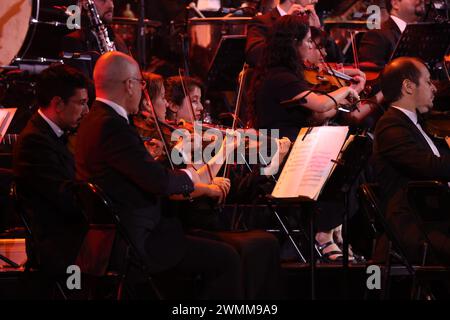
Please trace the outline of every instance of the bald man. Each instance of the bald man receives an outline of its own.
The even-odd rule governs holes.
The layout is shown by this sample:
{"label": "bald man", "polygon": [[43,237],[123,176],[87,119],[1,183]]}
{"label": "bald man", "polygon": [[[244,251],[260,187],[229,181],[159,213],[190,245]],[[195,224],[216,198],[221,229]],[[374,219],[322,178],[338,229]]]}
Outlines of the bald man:
{"label": "bald man", "polygon": [[157,273],[170,270],[192,274],[198,272],[205,274],[206,286],[201,298],[215,298],[230,299],[242,297],[240,260],[236,251],[229,245],[219,242],[184,235],[179,220],[161,214],[160,201],[161,196],[180,195],[188,196],[195,195],[218,196],[221,192],[217,186],[194,184],[189,175],[195,179],[195,173],[177,170],[167,170],[150,156],[137,132],[129,123],[129,115],[138,113],[142,90],[145,84],[136,61],[129,56],[119,52],[110,52],[100,58],[94,70],[94,76],[97,98],[88,115],[79,128],[77,149],[75,153],[77,177],[98,184],[108,195],[117,207],[122,222],[150,272]]}

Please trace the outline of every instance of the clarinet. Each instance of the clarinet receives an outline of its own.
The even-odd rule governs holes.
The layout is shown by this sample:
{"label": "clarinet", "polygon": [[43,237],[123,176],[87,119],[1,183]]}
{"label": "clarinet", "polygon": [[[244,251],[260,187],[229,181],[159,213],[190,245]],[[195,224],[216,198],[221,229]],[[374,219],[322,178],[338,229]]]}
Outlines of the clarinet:
{"label": "clarinet", "polygon": [[98,13],[97,9],[93,0],[87,0],[87,12],[90,19],[92,29],[96,36],[97,41],[100,49],[101,54],[112,51],[116,51],[115,43],[111,41],[109,37],[107,28],[103,23]]}

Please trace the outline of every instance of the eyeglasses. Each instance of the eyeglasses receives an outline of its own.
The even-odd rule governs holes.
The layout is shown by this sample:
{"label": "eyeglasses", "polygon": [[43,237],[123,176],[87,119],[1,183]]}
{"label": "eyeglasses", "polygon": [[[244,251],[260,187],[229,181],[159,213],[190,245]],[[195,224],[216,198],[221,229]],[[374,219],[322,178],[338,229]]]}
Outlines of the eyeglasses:
{"label": "eyeglasses", "polygon": [[129,80],[137,81],[141,83],[141,89],[144,90],[146,88],[147,84],[147,82],[143,79],[131,77],[123,81],[125,82]]}

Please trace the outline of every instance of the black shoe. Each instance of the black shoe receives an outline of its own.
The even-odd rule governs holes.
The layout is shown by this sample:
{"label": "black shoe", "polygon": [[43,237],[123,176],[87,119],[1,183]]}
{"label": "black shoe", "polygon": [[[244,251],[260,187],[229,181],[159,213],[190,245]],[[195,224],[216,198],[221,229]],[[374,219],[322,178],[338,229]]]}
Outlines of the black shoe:
{"label": "black shoe", "polygon": [[[329,241],[323,244],[319,244],[317,240],[315,245],[317,250],[319,254],[319,258],[320,262],[325,263],[337,263],[341,264],[343,260],[343,254],[341,250],[333,250],[325,253],[324,250],[332,245],[337,243],[330,241]],[[333,259],[330,257],[335,256]]]}

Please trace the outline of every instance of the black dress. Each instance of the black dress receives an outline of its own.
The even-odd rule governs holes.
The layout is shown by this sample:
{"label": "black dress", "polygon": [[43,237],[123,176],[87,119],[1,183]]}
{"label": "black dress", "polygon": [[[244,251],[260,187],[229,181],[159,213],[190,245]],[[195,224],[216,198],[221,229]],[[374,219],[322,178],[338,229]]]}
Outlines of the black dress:
{"label": "black dress", "polygon": [[[291,107],[284,107],[280,105],[280,102],[292,99],[299,94],[307,91],[311,89],[309,85],[302,77],[286,67],[275,67],[268,70],[267,75],[260,87],[256,90],[255,107],[256,125],[258,129],[279,129],[279,137],[287,137],[294,143],[301,128],[308,126],[308,119],[312,113],[308,108],[299,105]],[[320,201],[316,203],[315,207],[316,221],[316,227],[317,231],[328,231],[342,224],[343,212],[343,194],[340,193],[336,194],[323,194]]]}
{"label": "black dress", "polygon": [[268,70],[267,75],[260,87],[256,92],[255,105],[256,127],[259,129],[280,129],[280,138],[286,136],[292,141],[296,140],[299,130],[307,125],[307,119],[311,112],[307,109],[301,106],[289,107],[284,107],[279,104],[283,101],[292,99],[299,94],[309,90],[309,86],[302,77],[286,67],[276,67]]}

